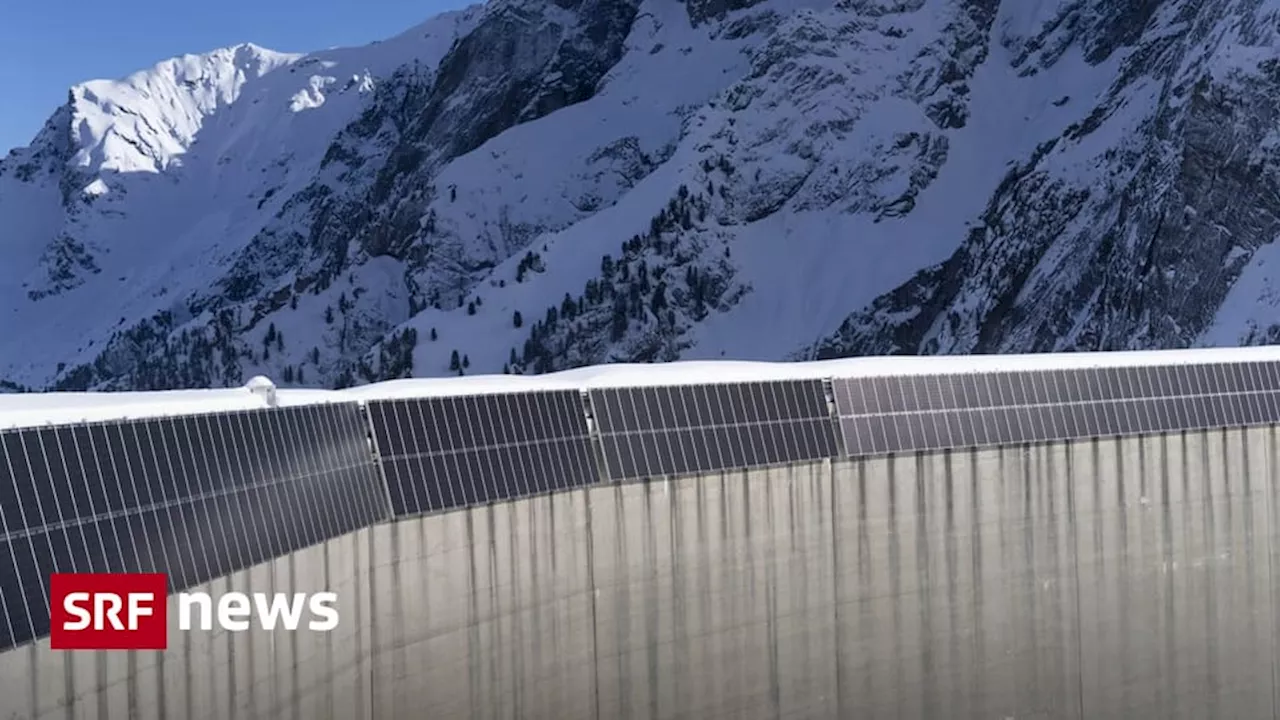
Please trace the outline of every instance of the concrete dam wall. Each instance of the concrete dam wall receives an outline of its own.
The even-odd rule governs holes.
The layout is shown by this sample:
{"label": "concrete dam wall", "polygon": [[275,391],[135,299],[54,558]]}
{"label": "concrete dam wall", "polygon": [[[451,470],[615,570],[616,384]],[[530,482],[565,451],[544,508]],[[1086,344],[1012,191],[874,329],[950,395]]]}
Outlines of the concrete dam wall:
{"label": "concrete dam wall", "polygon": [[[700,432],[694,445],[656,423],[680,424],[667,405],[649,407],[647,423],[609,422],[620,398],[592,396],[579,426],[574,392],[525,403],[525,428],[505,431],[491,423],[504,400],[364,400],[367,434],[351,407],[269,409],[222,420],[163,419],[121,438],[148,438],[151,456],[105,453],[147,483],[176,479],[161,505],[50,490],[40,508],[57,507],[67,522],[40,528],[25,503],[15,514],[0,495],[1,555],[15,564],[0,580],[8,648],[0,653],[0,718],[825,718],[933,717],[996,718],[1260,717],[1277,713],[1275,563],[1277,461],[1275,387],[1208,388],[1185,395],[1179,412],[1222,427],[1159,432],[1156,394],[1079,402],[1091,412],[1073,416],[1071,406],[1014,398],[1002,424],[979,403],[972,423],[951,423],[970,410],[930,407],[921,391],[908,409],[858,406],[827,383],[831,409],[803,397],[804,384],[771,389],[772,416],[750,394],[700,389],[693,399],[720,400],[744,416],[716,417],[710,405],[687,405],[683,426]],[[52,651],[41,575],[50,570],[168,572],[172,591],[336,592],[342,621],[332,632],[179,630],[171,599],[169,646],[165,651]],[[56,448],[111,447],[117,429],[64,436],[58,429],[5,436],[8,468]],[[132,542],[151,548],[151,560],[113,557],[126,543],[75,539],[112,524],[137,529]],[[64,477],[122,478],[81,457]],[[177,461],[183,439],[221,439]],[[982,434],[963,449],[929,448],[964,433]],[[76,520],[69,509],[104,504],[110,512]],[[1108,437],[1079,421],[1119,424]],[[1104,402],[1135,411],[1109,416],[1095,407]],[[128,525],[139,513],[175,522]],[[1097,436],[1063,439],[1063,428]],[[1233,393],[1251,409],[1231,409]]]}
{"label": "concrete dam wall", "polygon": [[217,581],[212,589],[335,589],[345,621],[334,633],[186,632],[165,652],[53,652],[44,641],[0,655],[0,691],[5,717],[66,718],[598,718],[961,717],[1130,718],[1264,717],[1273,713],[1275,477],[1275,431],[1256,429],[816,464],[587,489],[376,525]]}

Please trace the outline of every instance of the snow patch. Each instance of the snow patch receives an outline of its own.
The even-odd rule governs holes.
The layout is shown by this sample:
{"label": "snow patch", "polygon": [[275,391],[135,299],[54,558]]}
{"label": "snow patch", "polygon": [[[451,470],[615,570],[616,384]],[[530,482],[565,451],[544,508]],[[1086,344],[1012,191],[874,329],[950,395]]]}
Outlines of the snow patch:
{"label": "snow patch", "polygon": [[1226,346],[1237,345],[1250,338],[1266,332],[1280,323],[1280,242],[1273,242],[1257,249],[1228,292],[1216,314],[1213,323],[1201,335],[1200,344],[1207,346]]}

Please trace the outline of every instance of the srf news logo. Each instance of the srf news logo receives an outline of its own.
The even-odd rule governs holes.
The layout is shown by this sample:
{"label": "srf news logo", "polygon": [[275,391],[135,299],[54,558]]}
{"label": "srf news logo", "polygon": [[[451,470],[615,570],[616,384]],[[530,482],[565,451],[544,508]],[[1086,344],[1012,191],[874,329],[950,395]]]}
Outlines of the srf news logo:
{"label": "srf news logo", "polygon": [[[50,575],[51,647],[56,650],[164,650],[168,641],[168,611],[167,576],[163,574],[55,574]],[[298,630],[306,613],[312,618],[305,625],[310,631],[327,632],[338,627],[337,596],[332,592],[284,594],[228,592],[215,598],[203,592],[178,593],[178,628],[185,631],[194,628],[211,631],[215,625],[227,631],[240,632],[255,626],[272,631],[278,626],[291,631]]]}

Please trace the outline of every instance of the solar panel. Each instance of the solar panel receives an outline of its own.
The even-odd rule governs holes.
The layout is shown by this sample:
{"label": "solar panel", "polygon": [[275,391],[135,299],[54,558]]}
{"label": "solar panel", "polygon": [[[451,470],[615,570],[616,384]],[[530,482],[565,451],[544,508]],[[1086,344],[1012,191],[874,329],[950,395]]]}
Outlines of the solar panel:
{"label": "solar panel", "polygon": [[164,572],[174,592],[383,520],[390,514],[384,490],[367,446],[366,430],[356,404],[336,404],[216,414],[0,431],[0,607],[6,620],[0,626],[0,650],[44,636],[49,630],[48,575],[54,572]]}
{"label": "solar panel", "polygon": [[1027,442],[1037,442],[1264,424],[1280,422],[1280,363],[1242,362],[1192,365],[1147,366],[889,377],[839,378],[833,381],[833,393],[847,452],[854,456]]}
{"label": "solar panel", "polygon": [[690,474],[818,459],[836,455],[835,439],[822,381],[816,380],[631,388],[592,389],[590,399],[599,430],[606,473],[611,480],[631,480],[664,475]]}
{"label": "solar panel", "polygon": [[393,511],[398,516],[453,509],[588,485],[599,481],[579,392],[570,390],[449,397],[378,400],[367,404],[374,438],[386,477]]}

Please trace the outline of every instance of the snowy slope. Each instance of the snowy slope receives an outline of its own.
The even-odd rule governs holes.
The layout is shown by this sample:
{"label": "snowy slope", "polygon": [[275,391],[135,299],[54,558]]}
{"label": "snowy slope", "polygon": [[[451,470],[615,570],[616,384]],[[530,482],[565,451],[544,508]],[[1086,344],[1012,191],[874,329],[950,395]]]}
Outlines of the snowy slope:
{"label": "snowy slope", "polygon": [[78,85],[33,143],[0,163],[0,387],[141,389],[233,385],[262,372],[287,385],[342,386],[395,377],[509,371],[535,374],[594,363],[729,358],[761,360],[865,354],[1113,349],[1269,342],[1277,336],[1275,277],[1268,264],[1276,221],[1276,1],[1166,0],[1130,5],[1090,0],[495,0],[366,47],[290,56],[247,45],[171,60],[123,80]]}

